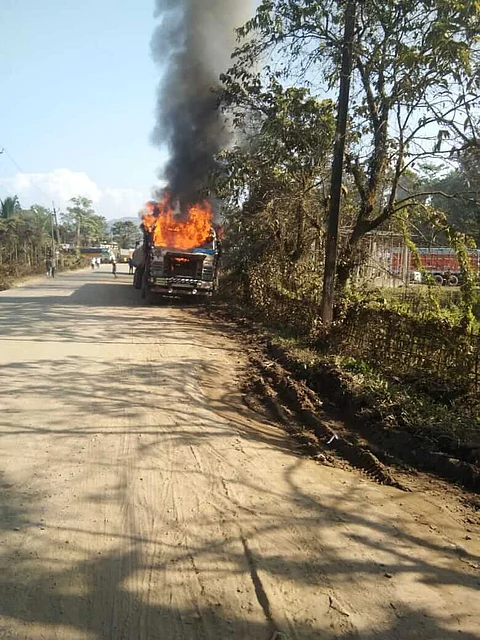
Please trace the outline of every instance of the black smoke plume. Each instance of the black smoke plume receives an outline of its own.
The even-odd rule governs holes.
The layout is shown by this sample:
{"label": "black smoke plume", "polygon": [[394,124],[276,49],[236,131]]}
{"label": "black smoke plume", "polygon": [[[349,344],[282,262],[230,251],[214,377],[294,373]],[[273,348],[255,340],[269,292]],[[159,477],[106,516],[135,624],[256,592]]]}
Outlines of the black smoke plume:
{"label": "black smoke plume", "polygon": [[156,124],[152,136],[153,142],[159,146],[167,145],[170,155],[164,174],[159,176],[167,181],[167,188],[173,200],[185,205],[196,201],[201,190],[206,186],[209,175],[214,166],[214,155],[228,144],[229,135],[217,105],[217,98],[214,91],[218,86],[220,74],[228,68],[231,54],[235,45],[235,28],[241,26],[248,18],[252,0],[156,0],[156,18],[160,20],[152,39],[152,56],[163,72],[159,86],[156,113]]}

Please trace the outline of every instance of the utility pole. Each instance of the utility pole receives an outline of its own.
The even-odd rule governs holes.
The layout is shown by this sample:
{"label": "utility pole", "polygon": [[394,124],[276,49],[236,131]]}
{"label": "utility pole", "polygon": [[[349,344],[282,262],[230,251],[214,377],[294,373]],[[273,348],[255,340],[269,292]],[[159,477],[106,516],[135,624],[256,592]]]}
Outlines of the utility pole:
{"label": "utility pole", "polygon": [[325,326],[329,326],[333,319],[334,294],[337,259],[339,224],[344,156],[352,66],[353,60],[353,39],[355,26],[356,6],[356,0],[348,0],[345,9],[345,23],[342,47],[341,73],[334,149],[332,165],[330,198],[325,247],[325,263],[321,311],[322,320]]}
{"label": "utility pole", "polygon": [[55,233],[55,238],[58,245],[60,244],[60,235],[58,221],[57,214],[54,202],[52,199],[53,221],[54,219]]}
{"label": "utility pole", "polygon": [[77,250],[80,246],[80,240],[81,222],[80,213],[77,213],[76,226],[76,246]]}
{"label": "utility pole", "polygon": [[51,212],[51,243],[52,257],[53,259],[55,255],[55,251],[54,232],[54,214],[55,213]]}

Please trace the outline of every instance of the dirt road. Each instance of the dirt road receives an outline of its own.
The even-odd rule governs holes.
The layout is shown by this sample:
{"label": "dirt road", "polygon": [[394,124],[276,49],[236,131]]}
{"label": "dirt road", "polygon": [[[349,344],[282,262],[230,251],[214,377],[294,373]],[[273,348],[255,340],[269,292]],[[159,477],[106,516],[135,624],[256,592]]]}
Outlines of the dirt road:
{"label": "dirt road", "polygon": [[248,410],[241,402],[238,380],[246,363],[243,347],[188,309],[142,306],[125,273],[114,281],[106,266],[100,272],[71,274],[0,293],[0,507],[0,639],[132,640],[352,638],[394,640],[480,638],[480,544],[477,530],[467,533],[461,514],[438,498],[381,487],[355,473],[322,466],[299,455],[282,431]]}

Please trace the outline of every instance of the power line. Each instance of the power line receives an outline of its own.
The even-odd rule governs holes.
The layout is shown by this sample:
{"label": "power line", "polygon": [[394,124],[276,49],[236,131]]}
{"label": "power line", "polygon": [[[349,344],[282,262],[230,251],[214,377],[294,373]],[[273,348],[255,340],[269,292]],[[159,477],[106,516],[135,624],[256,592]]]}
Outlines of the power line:
{"label": "power line", "polygon": [[[8,197],[13,197],[12,193],[10,192],[9,191],[1,181],[0,184],[0,188],[7,196]],[[2,155],[5,153],[5,149],[1,147],[0,151],[0,155]]]}
{"label": "power line", "polygon": [[0,154],[5,154],[11,162],[22,174],[26,176],[28,180],[47,200],[47,201],[51,199],[51,195],[47,194],[30,176],[32,175],[24,171],[20,166],[5,147],[1,147]]}
{"label": "power line", "polygon": [[18,164],[11,155],[6,148],[2,148],[2,153],[6,153],[5,154],[16,167],[21,173],[26,173]]}

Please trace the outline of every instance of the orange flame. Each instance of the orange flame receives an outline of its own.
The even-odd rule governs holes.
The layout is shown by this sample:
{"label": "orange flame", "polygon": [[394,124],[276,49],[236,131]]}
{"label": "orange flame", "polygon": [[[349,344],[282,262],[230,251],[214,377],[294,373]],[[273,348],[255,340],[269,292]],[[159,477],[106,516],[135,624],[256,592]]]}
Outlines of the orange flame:
{"label": "orange flame", "polygon": [[182,250],[186,250],[202,246],[211,235],[213,212],[209,203],[203,202],[189,207],[185,218],[175,214],[168,196],[165,196],[162,202],[149,202],[142,217],[144,226],[152,235],[154,245],[160,247],[170,247]]}

